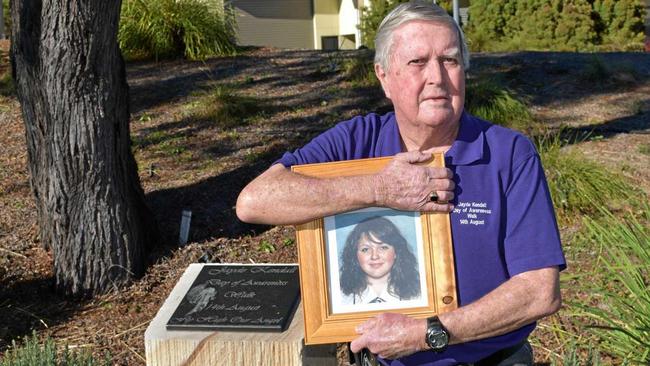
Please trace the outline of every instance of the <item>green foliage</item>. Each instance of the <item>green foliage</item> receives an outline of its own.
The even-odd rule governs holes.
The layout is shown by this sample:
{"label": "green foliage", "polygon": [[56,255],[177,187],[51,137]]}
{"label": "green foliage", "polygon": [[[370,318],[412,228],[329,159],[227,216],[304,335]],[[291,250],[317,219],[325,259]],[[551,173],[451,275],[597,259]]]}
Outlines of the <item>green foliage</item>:
{"label": "green foliage", "polygon": [[361,20],[359,26],[362,36],[362,44],[369,48],[375,48],[374,43],[377,29],[384,17],[400,3],[408,2],[408,0],[370,0],[368,7],[362,7],[362,11]]}
{"label": "green foliage", "polygon": [[474,51],[502,51],[523,50],[588,51],[599,49],[638,49],[642,46],[643,36],[643,8],[638,0],[603,1],[579,0],[475,0],[471,2],[469,23],[465,30],[471,47]]}
{"label": "green foliage", "polygon": [[0,366],[93,366],[97,365],[108,366],[112,365],[112,359],[109,354],[105,354],[104,359],[100,361],[94,358],[89,352],[85,351],[78,352],[70,351],[67,346],[60,355],[57,352],[57,347],[53,340],[49,338],[45,339],[44,344],[40,344],[34,331],[31,337],[25,337],[23,345],[17,346],[16,342],[12,340],[12,348],[5,353],[4,358],[0,359]]}
{"label": "green foliage", "polygon": [[586,81],[593,83],[603,83],[607,81],[611,78],[612,74],[610,70],[601,58],[597,56],[591,56],[589,60],[580,75],[580,78]]}
{"label": "green foliage", "polygon": [[635,0],[595,0],[593,4],[595,22],[598,33],[602,43],[607,48],[619,50],[639,50],[644,39],[644,26],[645,10],[641,1]]}
{"label": "green foliage", "polygon": [[9,38],[11,34],[12,21],[11,17],[10,4],[10,0],[3,0],[2,3],[2,9],[4,17],[5,31],[5,35],[8,39]]}
{"label": "green foliage", "polygon": [[13,96],[15,93],[15,87],[12,76],[11,71],[12,70],[7,70],[6,72],[1,75],[0,76],[0,95],[5,96]]}
{"label": "green foliage", "polygon": [[[365,6],[361,8],[362,13],[360,23],[358,27],[361,31],[362,37],[362,44],[369,48],[374,49],[375,45],[374,43],[377,29],[386,15],[401,3],[407,2],[410,0],[369,0],[370,6]],[[453,12],[452,5],[452,0],[440,0],[436,3],[450,14]]]}
{"label": "green foliage", "polygon": [[562,142],[559,135],[537,141],[538,148],[546,174],[553,203],[561,220],[572,219],[580,215],[593,215],[598,213],[602,207],[619,208],[628,203],[633,203],[639,200],[641,193],[630,185],[619,175],[606,169],[600,164],[588,160],[579,152],[574,149],[568,150],[562,148]]}
{"label": "green foliage", "polygon": [[595,29],[595,25],[591,15],[592,9],[590,3],[586,0],[565,0],[558,17],[553,39],[558,43],[555,49],[564,51],[581,50],[590,50],[589,45],[595,44],[597,35]]}
{"label": "green foliage", "polygon": [[601,364],[599,353],[595,351],[591,348],[588,349],[586,357],[584,358],[581,357],[575,344],[571,344],[565,351],[559,361],[554,357],[553,357],[551,365],[554,366],[600,366]]}
{"label": "green foliage", "polygon": [[600,248],[597,264],[589,282],[585,284],[593,295],[592,302],[586,304],[574,303],[572,309],[596,322],[588,328],[600,342],[601,350],[616,357],[640,364],[650,364],[650,293],[648,289],[650,285],[650,206],[646,204],[639,214],[629,214],[623,217],[617,217],[603,209],[603,219],[596,220],[586,216],[584,220],[587,231],[582,240],[591,248]]}
{"label": "green foliage", "polygon": [[518,100],[506,89],[501,86],[496,80],[479,78],[480,79],[469,79],[466,93],[465,108],[472,114],[489,121],[503,126],[520,130],[526,132],[531,131],[534,127],[534,121],[528,109],[522,102]]}
{"label": "green foliage", "polygon": [[644,143],[640,145],[639,144],[638,149],[639,153],[650,156],[650,143]]}
{"label": "green foliage", "polygon": [[231,128],[236,126],[245,124],[250,117],[262,112],[264,108],[263,103],[258,99],[253,97],[241,95],[234,92],[232,88],[227,86],[217,86],[208,93],[200,97],[198,101],[193,103],[191,117],[198,120],[209,121],[223,128]]}
{"label": "green foliage", "polygon": [[276,249],[274,245],[267,240],[263,240],[260,242],[259,249],[259,250],[268,253],[272,253],[276,251]]}
{"label": "green foliage", "polygon": [[235,19],[233,10],[228,6],[224,6],[222,1],[218,0],[125,0],[122,5],[122,12],[118,37],[121,49],[127,58],[170,58],[182,56],[192,60],[201,59],[214,55],[231,55],[236,51],[235,42]]}
{"label": "green foliage", "polygon": [[374,70],[374,63],[370,54],[360,54],[350,58],[343,59],[340,63],[340,67],[346,79],[359,86],[374,86],[379,85],[379,81],[376,76]]}

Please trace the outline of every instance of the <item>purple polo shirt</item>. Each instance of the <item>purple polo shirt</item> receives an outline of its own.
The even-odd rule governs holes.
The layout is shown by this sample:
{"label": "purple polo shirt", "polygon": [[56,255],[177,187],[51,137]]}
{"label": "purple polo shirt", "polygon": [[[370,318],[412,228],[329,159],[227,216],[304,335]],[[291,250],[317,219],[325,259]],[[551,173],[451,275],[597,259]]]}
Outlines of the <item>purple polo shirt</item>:
{"label": "purple polo shirt", "polygon": [[[551,266],[566,267],[551,199],[539,157],[532,143],[519,133],[487,122],[463,112],[457,138],[445,156],[446,164],[455,174],[455,209],[450,215],[456,269],[459,306],[466,305],[480,298],[516,274]],[[286,167],[303,164],[391,156],[401,152],[401,142],[394,112],[381,116],[373,114],[357,117],[339,124],[315,138],[305,146],[291,153],[287,152],[278,162]],[[384,364],[394,366],[428,365],[432,366],[454,365],[460,362],[475,362],[497,351],[514,345],[524,340],[535,327],[534,322],[519,329],[500,336],[449,346],[444,353],[421,352],[396,360],[382,360]]]}

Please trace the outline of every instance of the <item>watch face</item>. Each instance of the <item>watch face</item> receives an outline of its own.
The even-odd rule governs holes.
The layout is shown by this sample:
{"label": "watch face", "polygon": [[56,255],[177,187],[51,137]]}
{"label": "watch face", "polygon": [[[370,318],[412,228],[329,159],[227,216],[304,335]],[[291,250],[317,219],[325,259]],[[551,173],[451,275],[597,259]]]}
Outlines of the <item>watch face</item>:
{"label": "watch face", "polygon": [[442,325],[437,317],[432,317],[427,319],[427,326],[426,341],[433,351],[437,352],[441,352],[445,349],[448,344],[449,340],[449,335],[446,330]]}
{"label": "watch face", "polygon": [[433,349],[438,349],[442,348],[446,346],[448,342],[448,337],[446,333],[442,330],[438,330],[438,331],[431,332],[429,336],[429,342]]}

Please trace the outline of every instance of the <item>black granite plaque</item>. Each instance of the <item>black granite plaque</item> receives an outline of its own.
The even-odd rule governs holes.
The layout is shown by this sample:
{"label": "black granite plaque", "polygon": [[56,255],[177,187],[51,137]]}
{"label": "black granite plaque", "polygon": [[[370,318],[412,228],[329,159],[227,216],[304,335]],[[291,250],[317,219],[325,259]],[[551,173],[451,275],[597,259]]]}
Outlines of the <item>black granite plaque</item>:
{"label": "black granite plaque", "polygon": [[299,301],[299,281],[297,265],[250,265],[217,264],[213,265],[205,265],[167,323],[167,330],[234,330],[257,331],[284,331],[289,325]]}

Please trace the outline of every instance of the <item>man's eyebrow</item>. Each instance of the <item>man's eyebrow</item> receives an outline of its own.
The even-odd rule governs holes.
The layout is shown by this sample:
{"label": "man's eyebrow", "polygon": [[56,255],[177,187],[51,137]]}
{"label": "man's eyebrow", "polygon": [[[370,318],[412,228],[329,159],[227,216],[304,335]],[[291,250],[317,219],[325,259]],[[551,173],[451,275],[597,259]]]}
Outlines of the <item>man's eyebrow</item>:
{"label": "man's eyebrow", "polygon": [[450,57],[457,58],[460,56],[460,52],[458,47],[454,47],[448,49],[443,52],[442,52],[441,56],[446,57]]}

